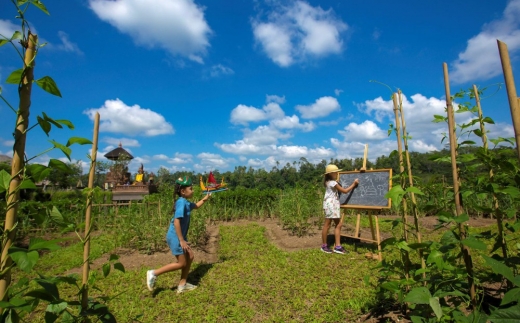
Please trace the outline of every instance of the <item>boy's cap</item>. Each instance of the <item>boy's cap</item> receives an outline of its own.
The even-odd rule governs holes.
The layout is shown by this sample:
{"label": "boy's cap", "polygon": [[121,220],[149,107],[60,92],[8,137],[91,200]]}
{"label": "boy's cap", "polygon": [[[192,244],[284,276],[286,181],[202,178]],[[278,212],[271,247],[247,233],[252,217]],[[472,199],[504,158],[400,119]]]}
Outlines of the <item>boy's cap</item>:
{"label": "boy's cap", "polygon": [[328,166],[327,164],[324,175],[330,173],[342,171],[342,169],[338,169],[338,167],[336,165],[330,164]]}
{"label": "boy's cap", "polygon": [[183,186],[192,186],[192,179],[187,176],[183,176],[185,177],[181,177],[176,180],[175,183],[180,185]]}

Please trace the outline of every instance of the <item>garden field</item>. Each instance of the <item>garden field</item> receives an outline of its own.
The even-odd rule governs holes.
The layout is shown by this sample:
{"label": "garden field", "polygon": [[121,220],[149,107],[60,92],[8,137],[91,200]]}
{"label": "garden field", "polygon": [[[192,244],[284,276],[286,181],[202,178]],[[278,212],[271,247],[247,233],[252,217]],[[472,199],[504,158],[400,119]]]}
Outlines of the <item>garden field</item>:
{"label": "garden field", "polygon": [[[130,244],[119,244],[114,231],[98,230],[92,234],[91,273],[98,278],[95,285],[98,290],[90,289],[91,297],[114,297],[107,302],[115,322],[122,322],[378,322],[405,322],[409,321],[390,300],[379,301],[374,284],[378,275],[377,261],[365,258],[366,252],[375,252],[374,245],[363,243],[348,237],[352,235],[356,217],[346,216],[342,232],[342,244],[348,251],[347,255],[327,254],[320,252],[321,230],[319,219],[315,219],[317,224],[310,227],[304,235],[298,236],[283,228],[283,223],[275,217],[245,217],[228,221],[207,221],[205,233],[195,246],[195,261],[188,280],[200,287],[189,293],[177,294],[175,289],[180,273],[176,272],[165,274],[159,278],[154,293],[147,290],[145,280],[146,270],[159,267],[175,260],[164,243],[160,244],[151,252],[141,248],[132,248]],[[65,242],[60,250],[44,254],[34,269],[44,275],[81,276],[81,243],[75,237]],[[101,278],[102,267],[113,253],[118,254],[120,263],[124,266],[125,272],[114,271],[105,278]],[[434,231],[436,219],[432,217],[421,218],[421,229],[426,237],[440,236],[442,230]],[[390,224],[396,217],[380,216],[380,224],[383,237],[388,238],[395,234]],[[471,219],[468,224],[476,230],[493,227],[494,219]],[[78,290],[62,284],[60,288],[60,299],[74,299]],[[45,322],[45,312],[44,307],[30,314],[30,322]],[[370,230],[365,215],[362,219],[361,237],[370,237]],[[396,258],[396,253],[384,254],[384,258]],[[332,243],[333,237],[331,228],[328,239]],[[167,227],[156,230],[164,234]],[[206,217],[205,212],[199,212],[200,217]],[[369,277],[370,285],[366,284],[365,277]],[[139,218],[139,212],[133,212]],[[49,232],[48,237],[55,235]]]}

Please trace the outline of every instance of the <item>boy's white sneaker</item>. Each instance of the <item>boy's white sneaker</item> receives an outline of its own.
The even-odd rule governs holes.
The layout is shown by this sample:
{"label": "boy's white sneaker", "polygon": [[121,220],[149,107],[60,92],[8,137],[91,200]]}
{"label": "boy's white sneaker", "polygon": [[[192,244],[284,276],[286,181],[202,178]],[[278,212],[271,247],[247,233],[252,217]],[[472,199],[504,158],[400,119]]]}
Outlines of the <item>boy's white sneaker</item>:
{"label": "boy's white sneaker", "polygon": [[193,285],[189,283],[184,284],[186,285],[179,285],[177,288],[177,292],[178,294],[182,293],[186,291],[190,291],[195,289],[198,287],[195,285]]}
{"label": "boy's white sneaker", "polygon": [[151,291],[153,291],[154,287],[157,277],[158,276],[154,275],[154,271],[153,270],[149,270],[148,269],[146,278],[147,288]]}

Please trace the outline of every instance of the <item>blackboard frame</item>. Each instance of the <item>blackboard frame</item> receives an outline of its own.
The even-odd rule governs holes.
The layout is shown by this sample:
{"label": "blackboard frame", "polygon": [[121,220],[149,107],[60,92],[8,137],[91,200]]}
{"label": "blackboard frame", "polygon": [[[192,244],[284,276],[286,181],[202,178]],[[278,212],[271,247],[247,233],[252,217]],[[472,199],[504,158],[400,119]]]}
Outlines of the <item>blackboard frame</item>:
{"label": "blackboard frame", "polygon": [[[363,179],[367,179],[375,173],[384,173],[383,176],[388,176],[388,186],[383,188],[383,196],[391,189],[392,185],[391,181],[392,177],[392,169],[376,169],[378,170],[355,171],[345,171],[339,172],[338,177],[338,183],[342,184],[344,188],[351,184],[355,178],[359,178],[360,184],[348,193],[344,194],[340,194],[340,201],[343,195],[352,196],[357,196],[359,199],[359,195],[353,195],[358,194],[360,189],[364,184]],[[380,202],[386,201],[385,205],[369,205],[368,203],[364,204],[341,204],[341,208],[354,209],[367,209],[376,210],[387,209],[391,208],[391,199],[390,198],[386,199],[380,199]],[[350,199],[347,196],[347,203]]]}

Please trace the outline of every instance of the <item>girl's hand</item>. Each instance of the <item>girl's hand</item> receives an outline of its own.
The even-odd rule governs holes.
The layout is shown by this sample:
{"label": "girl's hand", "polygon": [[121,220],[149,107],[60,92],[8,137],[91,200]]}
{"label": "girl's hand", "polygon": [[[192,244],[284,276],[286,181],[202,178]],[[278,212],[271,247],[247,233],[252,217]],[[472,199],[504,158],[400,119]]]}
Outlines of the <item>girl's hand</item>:
{"label": "girl's hand", "polygon": [[180,242],[181,248],[184,250],[182,251],[187,251],[189,248],[190,250],[190,248],[186,241],[184,241],[184,240]]}
{"label": "girl's hand", "polygon": [[357,186],[359,183],[359,179],[356,178],[353,183],[354,186]]}
{"label": "girl's hand", "polygon": [[208,193],[203,199],[203,201],[206,201],[211,197],[212,193]]}

